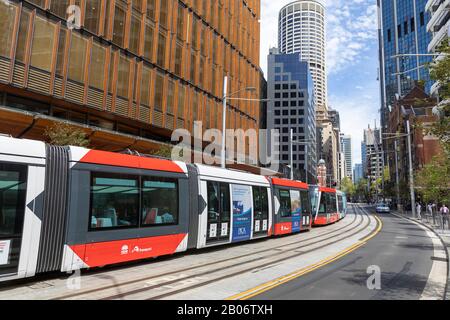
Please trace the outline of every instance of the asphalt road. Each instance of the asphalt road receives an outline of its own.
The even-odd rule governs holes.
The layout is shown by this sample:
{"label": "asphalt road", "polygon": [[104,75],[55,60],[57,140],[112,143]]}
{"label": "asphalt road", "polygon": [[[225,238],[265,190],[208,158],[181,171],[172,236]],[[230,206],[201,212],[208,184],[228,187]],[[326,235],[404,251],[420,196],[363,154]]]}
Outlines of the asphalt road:
{"label": "asphalt road", "polygon": [[[357,300],[418,300],[425,287],[432,267],[433,245],[431,240],[422,229],[414,224],[389,214],[379,215],[383,223],[381,232],[364,246],[333,263],[263,293],[252,298],[256,300]],[[372,273],[368,274],[367,270],[371,266],[379,266],[381,273],[381,289],[368,290],[367,282]],[[370,284],[376,284],[372,278]]]}

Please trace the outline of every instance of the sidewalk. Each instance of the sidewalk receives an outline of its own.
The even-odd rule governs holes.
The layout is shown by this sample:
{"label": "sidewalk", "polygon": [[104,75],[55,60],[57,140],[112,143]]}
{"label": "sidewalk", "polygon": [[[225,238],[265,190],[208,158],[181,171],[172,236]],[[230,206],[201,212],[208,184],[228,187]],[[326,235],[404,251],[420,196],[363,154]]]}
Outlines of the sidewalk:
{"label": "sidewalk", "polygon": [[[442,217],[438,214],[436,214],[435,219],[435,223],[433,223],[433,217],[428,214],[422,214],[422,219],[413,218],[411,211],[407,211],[400,214],[397,210],[392,212],[397,215],[417,222],[432,230],[436,234],[440,237],[447,251],[447,263],[450,256],[450,230],[448,225],[443,226],[442,221]],[[450,268],[448,267],[447,285],[446,292],[446,300],[450,300]]]}

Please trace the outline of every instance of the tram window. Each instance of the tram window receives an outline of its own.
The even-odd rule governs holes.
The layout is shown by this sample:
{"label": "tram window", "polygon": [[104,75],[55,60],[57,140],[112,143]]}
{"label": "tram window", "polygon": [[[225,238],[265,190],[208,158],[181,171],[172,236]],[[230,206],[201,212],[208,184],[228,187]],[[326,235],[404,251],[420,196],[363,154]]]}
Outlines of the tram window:
{"label": "tram window", "polygon": [[142,226],[165,225],[178,224],[178,184],[176,180],[172,179],[160,179],[158,178],[154,179],[144,178],[142,182]]}
{"label": "tram window", "polygon": [[231,217],[230,200],[230,192],[228,184],[213,182],[207,182],[208,198],[208,219],[210,223],[219,223],[230,222]]}
{"label": "tram window", "polygon": [[138,178],[121,175],[111,174],[97,174],[92,174],[91,193],[91,207],[90,222],[91,230],[107,229],[111,228],[138,227],[139,196]]}
{"label": "tram window", "polygon": [[25,207],[26,191],[27,186],[26,179],[26,167],[22,166],[5,164],[0,164],[0,237],[16,235],[22,233],[23,220]]}
{"label": "tram window", "polygon": [[337,202],[336,196],[335,194],[331,194],[330,197],[330,207],[331,213],[333,213],[337,212],[337,204],[336,200]]}
{"label": "tram window", "polygon": [[253,187],[253,199],[255,215],[255,220],[267,219],[268,215],[268,200],[267,189],[263,187]]}
{"label": "tram window", "polygon": [[329,205],[328,198],[329,200],[328,194],[324,193],[322,193],[320,201],[319,209],[319,213],[322,214],[328,213],[329,212],[328,209]]}
{"label": "tram window", "polygon": [[208,217],[209,221],[212,221],[217,222],[219,218],[220,215],[219,210],[219,190],[218,183],[209,182],[207,183],[208,195]]}
{"label": "tram window", "polygon": [[308,191],[300,191],[301,195],[302,213],[307,214],[311,213],[310,212],[310,208],[309,195]]}
{"label": "tram window", "polygon": [[281,217],[285,218],[290,217],[292,216],[291,207],[291,203],[290,192],[287,190],[279,190],[280,204],[280,213]]}
{"label": "tram window", "polygon": [[220,184],[220,191],[221,205],[222,211],[221,222],[229,222],[230,220],[231,213],[230,206],[230,194],[229,185],[227,184]]}

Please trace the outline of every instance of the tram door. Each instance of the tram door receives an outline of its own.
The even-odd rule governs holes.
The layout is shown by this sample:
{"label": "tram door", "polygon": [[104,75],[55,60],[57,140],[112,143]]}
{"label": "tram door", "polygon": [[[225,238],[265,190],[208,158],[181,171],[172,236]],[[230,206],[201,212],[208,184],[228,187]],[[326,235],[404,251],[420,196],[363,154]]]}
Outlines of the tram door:
{"label": "tram door", "polygon": [[267,234],[268,230],[269,217],[268,208],[268,197],[267,188],[263,187],[253,187],[253,196],[254,218],[253,233],[255,236]]}
{"label": "tram door", "polygon": [[230,219],[231,215],[230,206],[230,193],[229,184],[216,182],[207,182],[208,200],[208,209],[207,232],[207,243],[210,243],[224,241],[228,241],[230,234]]}
{"label": "tram door", "polygon": [[27,166],[14,164],[0,163],[0,276],[8,275],[17,273],[19,261],[22,238],[25,209],[27,178]]}

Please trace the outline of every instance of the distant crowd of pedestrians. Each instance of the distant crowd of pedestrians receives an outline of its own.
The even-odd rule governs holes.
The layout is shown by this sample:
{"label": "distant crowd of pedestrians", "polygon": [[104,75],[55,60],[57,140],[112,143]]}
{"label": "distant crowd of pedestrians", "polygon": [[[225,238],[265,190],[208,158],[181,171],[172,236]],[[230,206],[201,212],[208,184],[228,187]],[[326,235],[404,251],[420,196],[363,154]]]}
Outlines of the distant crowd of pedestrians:
{"label": "distant crowd of pedestrians", "polygon": [[440,225],[443,230],[446,226],[450,230],[450,216],[449,209],[446,204],[441,204],[439,205],[435,203],[429,203],[425,205],[417,201],[416,208],[417,219],[422,219],[422,213],[425,210],[427,218],[432,218],[433,225],[437,226]]}

